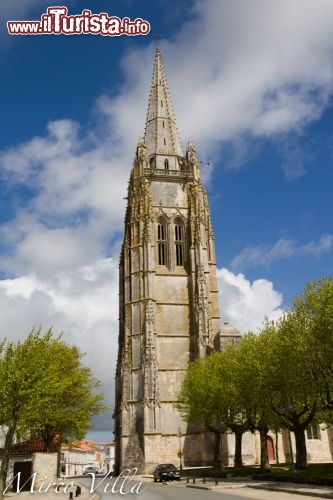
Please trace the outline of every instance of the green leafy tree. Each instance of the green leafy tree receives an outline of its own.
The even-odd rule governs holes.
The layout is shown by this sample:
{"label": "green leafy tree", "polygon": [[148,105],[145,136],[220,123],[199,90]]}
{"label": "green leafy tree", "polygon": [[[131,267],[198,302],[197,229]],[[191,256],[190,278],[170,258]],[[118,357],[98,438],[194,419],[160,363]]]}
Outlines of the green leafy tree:
{"label": "green leafy tree", "polygon": [[248,422],[246,412],[241,405],[235,380],[234,373],[237,368],[233,358],[234,349],[231,347],[222,352],[214,353],[207,357],[198,359],[191,364],[183,382],[179,395],[179,407],[186,421],[200,423],[205,429],[215,434],[215,448],[214,459],[216,465],[222,465],[221,435],[230,428],[235,434],[235,466],[242,466],[241,446],[243,433],[248,429]]}
{"label": "green leafy tree", "polygon": [[267,379],[265,362],[269,354],[269,348],[264,339],[259,336],[248,333],[236,347],[234,357],[237,367],[235,371],[235,383],[238,389],[238,397],[240,398],[242,406],[246,409],[249,427],[252,432],[258,430],[260,437],[260,464],[262,469],[269,468],[269,463],[267,449],[267,438],[269,429],[279,427],[280,419],[272,409],[270,399],[270,395],[267,391]]}
{"label": "green leafy tree", "polygon": [[92,377],[91,370],[82,364],[82,355],[78,348],[67,345],[61,337],[54,337],[51,329],[43,336],[40,330],[33,330],[23,342],[11,343],[2,346],[0,361],[0,423],[6,430],[5,442],[0,472],[0,493],[2,497],[6,482],[11,448],[15,435],[36,436],[44,438],[45,450],[55,450],[62,442],[83,438],[90,425],[90,418],[105,409],[102,395],[95,392],[100,383]]}
{"label": "green leafy tree", "polygon": [[310,424],[324,422],[332,422],[333,396],[333,284],[332,277],[318,279],[312,283],[307,284],[303,292],[294,299],[290,310],[285,317],[277,326],[277,334],[274,341],[273,359],[277,360],[270,378],[278,375],[277,370],[281,370],[279,378],[279,387],[273,400],[274,409],[282,417],[289,429],[294,432],[296,444],[296,467],[307,467],[307,459],[305,435],[305,430]]}
{"label": "green leafy tree", "polygon": [[48,387],[47,392],[52,396],[40,400],[39,405],[40,413],[31,415],[28,421],[31,432],[39,437],[43,437],[46,449],[50,451],[57,437],[57,443],[70,442],[77,439],[81,439],[86,433],[90,426],[90,420],[92,416],[98,414],[104,407],[101,394],[96,394],[96,389],[100,386],[100,382],[93,378],[90,369],[82,365],[82,355],[77,347],[70,347],[60,341],[50,346],[49,356],[53,360],[46,370],[46,374]]}
{"label": "green leafy tree", "polygon": [[302,468],[307,466],[307,458],[305,436],[305,430],[314,420],[319,410],[319,401],[317,388],[315,384],[311,367],[311,353],[303,327],[291,311],[284,317],[277,324],[262,332],[262,340],[269,344],[269,355],[266,359],[266,369],[267,377],[266,390],[270,396],[272,408],[281,420],[282,424],[294,433],[296,445],[296,467]]}
{"label": "green leafy tree", "polygon": [[221,385],[220,367],[215,354],[205,358],[200,358],[191,363],[187,372],[180,391],[178,395],[179,404],[178,406],[186,421],[192,423],[196,423],[215,435],[214,462],[217,466],[222,465],[221,434],[227,430],[227,426],[224,417],[224,408],[222,400],[223,396]]}
{"label": "green leafy tree", "polygon": [[[241,438],[244,431],[248,428],[259,431],[261,444],[261,467],[268,467],[267,446],[267,435],[269,428],[277,429],[284,426],[294,433],[296,445],[296,467],[301,468],[307,466],[305,431],[310,424],[333,421],[333,282],[331,277],[320,279],[307,285],[302,293],[294,299],[292,306],[282,319],[275,323],[267,323],[259,336],[247,335],[238,345],[225,348],[223,352],[217,353],[193,363],[186,376],[179,395],[180,405],[187,422],[197,421],[216,434],[218,444],[222,433],[231,428],[236,436],[235,465],[241,465]],[[217,443],[216,450],[220,449]]]}
{"label": "green leafy tree", "polygon": [[294,318],[302,332],[307,344],[307,354],[306,361],[309,365],[313,378],[316,389],[320,396],[320,408],[329,411],[333,410],[333,281],[331,277],[321,278],[311,283],[308,283],[303,292],[294,299],[292,307],[292,311]]}
{"label": "green leafy tree", "polygon": [[223,387],[224,417],[226,423],[228,427],[235,435],[234,467],[240,467],[243,465],[242,460],[242,441],[243,435],[249,428],[248,409],[246,406],[247,399],[244,395],[244,382],[249,378],[243,379],[239,378],[240,368],[239,344],[234,345],[229,345],[225,346],[222,352],[217,355],[221,366],[221,374]]}

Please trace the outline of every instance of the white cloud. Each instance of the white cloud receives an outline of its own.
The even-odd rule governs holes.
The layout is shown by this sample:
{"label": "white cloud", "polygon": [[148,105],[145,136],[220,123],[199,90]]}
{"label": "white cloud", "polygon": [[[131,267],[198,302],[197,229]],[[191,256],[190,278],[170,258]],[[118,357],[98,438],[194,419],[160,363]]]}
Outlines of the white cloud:
{"label": "white cloud", "polygon": [[243,333],[249,331],[256,331],[262,327],[265,319],[276,320],[281,316],[283,311],[281,307],[283,300],[282,295],[274,289],[273,283],[265,279],[260,279],[256,280],[251,283],[243,274],[235,274],[227,269],[223,268],[217,271],[220,294],[220,307],[222,318],[222,322],[228,322]]}
{"label": "white cloud", "polygon": [[121,220],[120,212],[123,207],[121,195],[130,171],[130,163],[127,158],[127,148],[121,150],[120,146],[111,148],[108,139],[103,142],[91,138],[89,134],[85,137],[79,138],[80,129],[78,123],[68,120],[58,120],[48,124],[46,137],[36,137],[31,140],[0,155],[0,161],[9,182],[28,185],[38,191],[31,206],[37,215],[45,217],[71,217],[85,210],[90,210],[96,213],[109,213],[109,218],[117,223]]}
{"label": "white cloud", "polygon": [[171,73],[176,85],[176,95],[182,129],[197,141],[201,152],[207,154],[216,141],[228,139],[234,140],[237,136],[249,133],[264,137],[296,130],[319,116],[332,90],[333,67],[332,62],[333,42],[331,32],[333,17],[333,4],[329,0],[320,1],[294,0],[291,6],[288,0],[278,2],[255,0],[251,2],[217,1],[197,2],[198,20],[190,25],[179,37],[182,43],[166,44],[167,53],[171,53]]}
{"label": "white cloud", "polygon": [[1,269],[17,274],[33,272],[44,276],[82,265],[104,256],[106,248],[122,229],[122,224],[125,208],[126,182],[129,176],[130,163],[126,149],[110,148],[110,144],[91,140],[90,136],[79,138],[79,125],[66,119],[48,123],[47,136],[37,137],[0,155],[0,162],[9,184],[29,187],[34,193],[30,199],[25,199],[17,210],[15,219],[0,228],[0,235],[10,248],[9,255],[2,258]]}
{"label": "white cloud", "polygon": [[[333,3],[329,0],[294,0],[291,8],[289,0],[277,2],[216,0],[198,0],[195,4],[195,16],[185,24],[172,41],[161,41],[172,94],[176,102],[176,114],[181,133],[196,140],[200,156],[205,159],[213,156],[223,141],[236,141],[238,150],[243,135],[273,136],[293,130],[298,130],[320,114],[332,90],[333,76]],[[99,127],[91,126],[85,134],[74,120],[62,120],[49,123],[45,137],[37,137],[2,154],[0,161],[12,183],[27,184],[35,192],[31,200],[18,210],[16,219],[1,231],[6,243],[11,243],[12,258],[2,261],[13,273],[47,272],[48,260],[50,273],[73,266],[76,248],[80,248],[77,265],[105,255],[105,234],[112,240],[122,228],[126,185],[137,139],[143,131],[147,103],[153,52],[150,46],[129,51],[123,59],[124,82],[119,94],[110,98],[103,96],[96,103],[96,116]],[[284,164],[287,177],[303,175],[303,164]],[[58,251],[43,252],[41,245],[49,248],[54,240],[59,241]]]}
{"label": "white cloud", "polygon": [[[172,41],[163,40],[160,44],[164,55],[171,92],[175,103],[177,121],[185,144],[189,138],[194,139],[202,158],[211,158],[223,141],[235,141],[244,136],[272,137],[292,131],[298,132],[310,122],[318,118],[329,101],[333,86],[333,3],[329,0],[294,0],[291,7],[289,0],[282,0],[278,2],[257,0],[249,2],[242,0],[196,0],[195,5],[195,18],[187,22]],[[104,96],[99,105],[109,116],[110,122],[119,137],[127,136],[130,141],[135,141],[139,130],[137,125],[129,127],[129,123],[139,125],[142,131],[149,77],[147,70],[151,65],[153,47],[135,49],[128,53],[122,62],[125,78],[123,90],[116,98],[108,99]],[[288,165],[284,166],[288,177]]]}
{"label": "white cloud", "polygon": [[[108,403],[112,408],[114,404],[114,387],[113,382],[117,352],[118,330],[118,261],[111,259],[105,259],[97,261],[90,265],[78,268],[66,273],[59,273],[51,279],[42,280],[33,274],[0,281],[0,330],[3,335],[12,340],[23,339],[34,324],[37,327],[42,325],[44,331],[53,325],[55,334],[64,333],[64,339],[71,344],[80,346],[82,351],[87,353],[84,359],[85,363],[93,368],[95,376],[103,381],[103,390]],[[97,420],[99,427],[107,421],[107,427],[112,430],[111,410]]]}
{"label": "white cloud", "polygon": [[273,262],[280,259],[288,258],[292,258],[297,256],[318,258],[324,254],[332,251],[333,247],[333,235],[327,234],[321,236],[318,242],[312,241],[303,245],[299,245],[294,241],[290,239],[280,238],[274,245],[268,246],[263,245],[253,246],[249,246],[245,248],[232,260],[231,265],[234,268],[239,268],[254,265],[268,266]]}

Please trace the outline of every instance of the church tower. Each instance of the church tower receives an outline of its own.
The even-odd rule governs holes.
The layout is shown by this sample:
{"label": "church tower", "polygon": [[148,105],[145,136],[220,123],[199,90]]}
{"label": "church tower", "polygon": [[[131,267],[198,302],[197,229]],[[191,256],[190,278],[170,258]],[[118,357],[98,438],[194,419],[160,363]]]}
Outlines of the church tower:
{"label": "church tower", "polygon": [[205,437],[189,430],[176,408],[177,394],[190,360],[206,355],[214,346],[219,338],[220,330],[214,239],[207,196],[201,181],[200,166],[194,146],[191,142],[183,156],[160,49],[156,49],[144,138],[138,142],[128,189],[128,202],[125,220],[125,231],[120,260],[119,335],[119,348],[116,375],[115,435],[117,469],[137,467],[140,474],[150,472],[157,463],[198,465],[209,460],[212,448],[205,445]]}

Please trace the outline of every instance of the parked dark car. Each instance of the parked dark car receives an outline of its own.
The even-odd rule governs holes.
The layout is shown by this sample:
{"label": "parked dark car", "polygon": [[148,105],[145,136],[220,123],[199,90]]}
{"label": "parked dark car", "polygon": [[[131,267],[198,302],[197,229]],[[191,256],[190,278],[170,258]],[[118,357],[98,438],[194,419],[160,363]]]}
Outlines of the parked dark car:
{"label": "parked dark car", "polygon": [[180,480],[180,471],[172,464],[160,464],[156,466],[156,467],[153,474],[155,482],[160,481],[160,482],[168,480]]}

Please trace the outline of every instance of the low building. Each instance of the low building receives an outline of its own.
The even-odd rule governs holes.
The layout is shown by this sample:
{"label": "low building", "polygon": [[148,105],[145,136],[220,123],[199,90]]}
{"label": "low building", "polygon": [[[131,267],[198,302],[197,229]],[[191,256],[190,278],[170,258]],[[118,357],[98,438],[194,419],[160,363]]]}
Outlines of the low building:
{"label": "low building", "polygon": [[86,467],[90,466],[94,466],[103,473],[107,471],[105,464],[104,453],[104,449],[105,445],[94,441],[77,441],[61,447],[60,462],[60,468],[62,477],[80,476],[84,474]]}
{"label": "low building", "polygon": [[[307,459],[309,463],[330,463],[333,459],[333,427],[330,425],[322,424],[309,426],[305,433],[307,453]],[[271,430],[267,437],[267,448],[269,461],[271,464],[280,463],[292,463],[296,461],[296,445],[293,433],[284,428],[281,432],[275,433]],[[242,460],[244,465],[252,465],[260,463],[260,437],[258,432],[247,432],[243,434],[242,445]],[[222,440],[222,452],[223,462],[225,466],[233,466],[234,462],[235,438],[233,433],[227,433]]]}
{"label": "low building", "polygon": [[107,443],[105,444],[104,449],[104,454],[105,472],[108,473],[114,474],[115,470],[115,445],[116,447],[115,441],[111,441],[113,442]]}
{"label": "low building", "polygon": [[[45,451],[45,444],[42,438],[38,438],[18,443],[12,445],[11,450],[9,468],[7,478],[7,486],[15,491],[26,490],[37,491],[42,484],[56,482],[58,475],[58,453],[55,451]],[[3,449],[0,449],[0,458],[2,457]]]}
{"label": "low building", "polygon": [[82,446],[78,443],[69,443],[71,444],[61,446],[60,457],[60,473],[62,477],[66,477],[79,476],[83,475],[86,467],[90,465],[95,465],[95,452],[94,448],[86,446]]}

